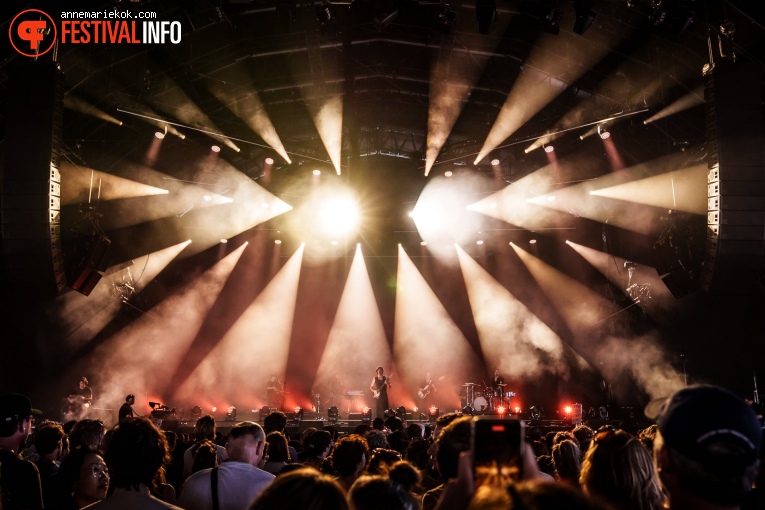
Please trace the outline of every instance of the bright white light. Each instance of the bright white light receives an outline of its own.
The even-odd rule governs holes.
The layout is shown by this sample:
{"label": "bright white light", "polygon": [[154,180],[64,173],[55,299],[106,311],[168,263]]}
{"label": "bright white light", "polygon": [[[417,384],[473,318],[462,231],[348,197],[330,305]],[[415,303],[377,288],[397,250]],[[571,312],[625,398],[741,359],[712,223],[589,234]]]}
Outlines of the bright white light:
{"label": "bright white light", "polygon": [[427,246],[428,242],[427,244],[427,241],[421,241],[420,244],[422,246]]}
{"label": "bright white light", "polygon": [[500,164],[500,160],[495,158],[491,160],[491,164],[492,166],[496,166]]}
{"label": "bright white light", "polygon": [[211,148],[212,151],[218,153],[222,150],[221,149],[220,146],[216,145],[213,145]]}
{"label": "bright white light", "polygon": [[229,241],[228,240],[224,238],[222,238],[221,240],[220,238],[220,243],[225,244]]}
{"label": "bright white light", "polygon": [[279,239],[277,239],[273,242],[277,245],[283,244],[281,243],[283,242]]}
{"label": "bright white light", "polygon": [[265,160],[265,164],[269,165],[273,165],[274,161],[273,158],[269,157],[268,156]]}
{"label": "bright white light", "polygon": [[318,169],[314,169],[312,173],[313,173],[313,175],[317,176],[321,175],[321,171]]}
{"label": "bright white light", "polygon": [[155,137],[159,139],[164,139],[165,135],[163,132],[159,131],[155,132]]}
{"label": "bright white light", "polygon": [[548,145],[544,147],[544,149],[546,153],[550,153],[554,151],[554,147],[552,145]]}
{"label": "bright white light", "polygon": [[536,244],[537,242],[537,240],[536,239],[532,239],[528,242],[531,244]]}
{"label": "bright white light", "polygon": [[204,195],[203,199],[206,201],[211,201],[212,199],[212,197],[208,195]]}
{"label": "bright white light", "polygon": [[556,200],[556,197],[553,195],[549,195],[551,196],[548,196],[547,200],[551,202]]}
{"label": "bright white light", "polygon": [[476,243],[477,245],[481,245],[485,242],[482,240],[477,240]]}
{"label": "bright white light", "polygon": [[447,177],[451,177],[453,174],[453,172],[449,170],[450,171],[447,171],[443,174]]}
{"label": "bright white light", "polygon": [[336,235],[344,235],[352,233],[358,225],[359,217],[358,205],[355,199],[349,195],[343,195],[332,198],[328,197],[319,205],[318,217],[322,228],[326,233]]}
{"label": "bright white light", "polygon": [[497,207],[497,203],[496,202],[492,202],[490,205],[490,208],[495,208]]}
{"label": "bright white light", "polygon": [[332,242],[331,240],[331,245],[336,246],[338,245],[338,241],[334,240]]}
{"label": "bright white light", "polygon": [[600,138],[604,140],[609,138],[610,136],[610,132],[606,131],[601,131],[600,134]]}
{"label": "bright white light", "polygon": [[212,411],[213,413],[217,411],[217,407],[215,406],[214,405],[211,409],[211,413]]}

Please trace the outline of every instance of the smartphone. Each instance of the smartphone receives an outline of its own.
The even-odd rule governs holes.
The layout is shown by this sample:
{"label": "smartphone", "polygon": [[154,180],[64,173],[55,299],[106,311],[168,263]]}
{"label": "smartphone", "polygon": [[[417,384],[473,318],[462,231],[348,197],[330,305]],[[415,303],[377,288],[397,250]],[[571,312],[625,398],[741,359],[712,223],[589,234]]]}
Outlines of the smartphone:
{"label": "smartphone", "polygon": [[473,468],[476,486],[494,482],[504,484],[522,479],[522,474],[525,429],[523,421],[516,419],[502,419],[491,417],[474,417],[472,423],[472,442]]}

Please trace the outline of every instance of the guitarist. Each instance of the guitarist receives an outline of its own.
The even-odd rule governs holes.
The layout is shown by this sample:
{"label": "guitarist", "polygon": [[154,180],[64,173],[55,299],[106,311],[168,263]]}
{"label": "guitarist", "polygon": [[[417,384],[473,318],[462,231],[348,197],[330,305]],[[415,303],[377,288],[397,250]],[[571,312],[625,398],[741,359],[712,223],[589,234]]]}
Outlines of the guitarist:
{"label": "guitarist", "polygon": [[376,370],[376,374],[370,385],[370,390],[372,390],[375,399],[377,399],[376,412],[376,417],[384,419],[384,413],[389,407],[387,389],[391,387],[390,378],[384,375],[384,370],[382,366],[378,366]]}
{"label": "guitarist", "polygon": [[418,397],[424,402],[430,393],[437,391],[437,389],[432,379],[430,371],[428,372],[423,383],[422,383],[418,389]]}

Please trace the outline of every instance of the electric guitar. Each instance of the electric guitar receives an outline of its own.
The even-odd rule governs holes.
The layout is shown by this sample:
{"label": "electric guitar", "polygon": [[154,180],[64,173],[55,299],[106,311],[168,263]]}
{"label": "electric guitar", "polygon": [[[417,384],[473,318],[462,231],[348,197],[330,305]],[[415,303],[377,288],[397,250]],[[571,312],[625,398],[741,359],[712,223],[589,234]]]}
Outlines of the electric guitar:
{"label": "electric guitar", "polygon": [[[427,385],[423,388],[418,390],[417,394],[420,399],[424,399],[433,391],[437,391],[435,384],[431,382],[431,383]],[[438,380],[439,382],[445,379],[445,376],[441,376]]]}
{"label": "electric guitar", "polygon": [[[377,389],[379,390],[372,390],[373,392],[373,397],[374,399],[378,399],[380,395],[381,390]],[[389,382],[392,377],[393,376],[384,376],[384,383],[390,387],[390,382]]]}

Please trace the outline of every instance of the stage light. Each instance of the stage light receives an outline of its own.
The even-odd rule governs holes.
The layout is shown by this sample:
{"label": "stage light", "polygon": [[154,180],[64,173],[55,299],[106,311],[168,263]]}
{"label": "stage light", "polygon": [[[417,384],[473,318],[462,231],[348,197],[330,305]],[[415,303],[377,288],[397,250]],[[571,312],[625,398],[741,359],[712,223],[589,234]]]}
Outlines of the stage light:
{"label": "stage light", "polygon": [[196,420],[200,418],[202,414],[202,410],[200,406],[193,406],[191,410],[191,418],[195,420]]}
{"label": "stage light", "polygon": [[358,205],[354,197],[350,195],[340,195],[333,198],[329,198],[321,204],[318,213],[318,218],[323,229],[327,234],[344,235],[353,233],[358,225],[359,217],[359,212]]}
{"label": "stage light", "polygon": [[370,407],[364,406],[361,411],[361,421],[364,423],[368,423],[372,421],[372,412]]}
{"label": "stage light", "polygon": [[225,419],[225,421],[236,421],[236,417],[237,413],[236,407],[230,405],[227,409],[227,413]]}
{"label": "stage light", "polygon": [[482,240],[477,240],[476,243],[478,245],[483,245],[484,241]]}
{"label": "stage light", "polygon": [[421,241],[420,244],[422,246],[426,246],[428,245],[427,241]]}
{"label": "stage light", "polygon": [[217,145],[212,145],[211,148],[212,151],[216,153],[218,153],[221,151],[221,147]]}
{"label": "stage light", "polygon": [[376,29],[380,32],[388,26],[398,15],[399,11],[393,1],[389,0],[387,0],[380,2],[375,2],[376,6],[377,6],[374,13],[373,23],[375,24]]}
{"label": "stage light", "polygon": [[337,407],[336,406],[332,406],[327,410],[328,415],[328,419],[330,423],[337,423],[337,422],[339,418],[339,411]]}
{"label": "stage light", "polygon": [[515,414],[520,414],[521,410],[521,408],[519,407],[515,407],[514,410]]}
{"label": "stage light", "polygon": [[274,163],[274,162],[273,158],[269,157],[268,157],[266,158],[265,159],[265,164],[268,165],[273,165]]}
{"label": "stage light", "polygon": [[211,408],[211,412],[213,413],[217,412],[217,408],[218,407],[214,406]]}
{"label": "stage light", "polygon": [[500,165],[500,160],[496,158],[494,159],[492,159],[490,163],[492,166],[496,166]]}
{"label": "stage light", "polygon": [[448,171],[447,171],[443,174],[447,177],[451,177],[453,174],[454,173],[450,170]]}
{"label": "stage light", "polygon": [[225,244],[229,241],[228,240],[224,238],[222,238],[221,240],[220,238],[220,243]]}
{"label": "stage light", "polygon": [[213,198],[209,195],[204,195],[203,198],[205,201],[211,201],[212,199]]}
{"label": "stage light", "polygon": [[476,17],[478,21],[479,29],[479,33],[484,34],[488,34],[492,23],[495,21],[496,15],[496,4],[494,0],[477,0],[475,5],[476,11]]}
{"label": "stage light", "polygon": [[596,17],[596,13],[592,9],[592,0],[576,0],[574,6],[576,14],[576,18],[573,29],[576,34],[583,35],[593,23]]}
{"label": "stage light", "polygon": [[412,410],[414,412],[412,413],[417,413],[419,410],[420,409],[416,406],[414,406]]}
{"label": "stage light", "polygon": [[600,138],[604,140],[609,138],[610,137],[610,133],[606,128],[604,125],[598,125],[597,127],[597,131],[600,137]]}
{"label": "stage light", "polygon": [[564,406],[563,410],[565,415],[569,416],[572,414],[573,410],[573,409],[571,406],[567,405],[568,406]]}
{"label": "stage light", "polygon": [[277,239],[273,242],[277,245],[283,244],[281,243],[283,242],[279,239]]}
{"label": "stage light", "polygon": [[291,417],[292,421],[298,423],[303,419],[304,411],[300,406],[296,406],[293,413]]}
{"label": "stage light", "polygon": [[321,175],[321,171],[319,169],[315,169],[312,171],[313,175],[317,176]]}
{"label": "stage light", "polygon": [[162,132],[161,131],[157,131],[156,133],[155,131],[155,137],[160,140],[165,138],[165,134]]}
{"label": "stage light", "polygon": [[439,408],[433,405],[431,405],[428,410],[428,419],[431,421],[435,421],[438,417],[440,413],[439,412]]}
{"label": "stage light", "polygon": [[560,32],[560,22],[563,18],[563,12],[559,9],[551,9],[545,16],[542,21],[542,31],[554,35],[558,35]]}
{"label": "stage light", "polygon": [[536,244],[537,242],[537,240],[535,239],[531,239],[530,241],[529,239],[529,244]]}
{"label": "stage light", "polygon": [[503,406],[501,405],[497,407],[497,411],[500,416],[502,416],[505,414],[506,410],[507,409]]}
{"label": "stage light", "polygon": [[259,412],[259,417],[260,421],[263,421],[267,415],[268,416],[270,413],[270,409],[269,407],[264,405],[265,406],[262,406]]}
{"label": "stage light", "polygon": [[551,154],[554,150],[554,147],[551,145],[545,145],[544,147],[544,151],[549,154],[550,152]]}

